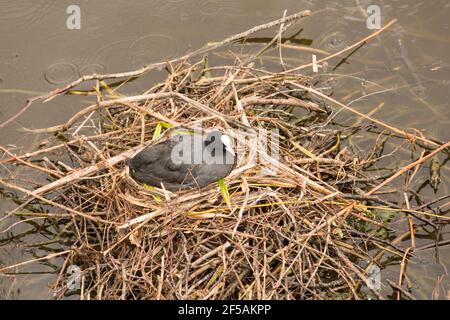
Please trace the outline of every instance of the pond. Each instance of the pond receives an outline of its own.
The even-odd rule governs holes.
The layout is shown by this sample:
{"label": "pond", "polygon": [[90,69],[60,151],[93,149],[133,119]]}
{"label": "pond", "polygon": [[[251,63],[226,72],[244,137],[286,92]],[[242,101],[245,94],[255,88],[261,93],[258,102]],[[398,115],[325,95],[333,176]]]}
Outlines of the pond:
{"label": "pond", "polygon": [[[444,143],[450,139],[450,37],[450,4],[447,0],[425,1],[414,0],[380,1],[350,0],[338,1],[286,0],[220,0],[82,1],[79,5],[80,25],[70,28],[70,21],[72,1],[40,0],[7,1],[0,2],[0,124],[15,115],[28,98],[51,91],[86,74],[119,72],[133,70],[147,64],[174,58],[257,25],[282,17],[286,8],[288,14],[308,9],[314,14],[298,23],[296,35],[284,42],[284,62],[290,66],[302,65],[310,61],[313,53],[319,58],[339,51],[372,33],[367,24],[370,14],[366,9],[375,3],[380,10],[381,27],[396,17],[396,24],[337,65],[330,64],[321,66],[317,73],[332,79],[324,89],[336,99],[378,119],[404,129],[415,128],[428,137]],[[450,246],[441,246],[437,252],[433,246],[436,240],[444,243],[450,239],[450,227],[446,224],[438,230],[420,229],[416,235],[416,246],[430,248],[417,251],[405,270],[415,296],[424,299],[449,299],[450,291],[448,268],[450,264]],[[42,143],[46,135],[25,132],[22,128],[43,128],[63,123],[87,103],[84,96],[72,96],[62,102],[57,100],[36,104],[0,130],[0,145],[17,154],[22,154]],[[11,220],[0,220],[0,268],[65,249],[63,244],[52,242],[48,232],[38,223],[22,224],[10,229]],[[0,275],[0,299],[50,299],[53,295],[50,285],[56,280],[63,258],[57,258],[46,264],[33,263],[17,270],[14,275]],[[450,194],[448,155],[442,153],[437,158],[440,164],[441,182],[435,190],[429,183],[428,163],[415,178],[418,182],[415,192],[430,200]],[[16,206],[14,195],[0,186],[0,208],[1,216]],[[160,79],[158,74],[150,73],[129,87],[130,93],[141,91]],[[397,282],[399,261],[384,261],[383,278]],[[263,47],[274,35],[274,29],[259,33],[248,41],[249,45]],[[400,234],[409,229],[406,220],[402,217],[389,225]],[[358,119],[353,115],[343,112],[337,115],[336,122],[353,123]],[[0,178],[19,174],[5,171],[0,166]],[[228,55],[225,49],[210,58],[221,59]],[[409,152],[397,162],[404,164],[411,162]],[[448,214],[448,204],[443,201],[440,212]],[[298,44],[315,50],[293,50]],[[410,246],[408,238],[400,244],[405,248]],[[385,296],[393,298],[392,290],[386,289]],[[367,89],[376,85],[377,91]],[[270,53],[266,59],[270,65]]]}

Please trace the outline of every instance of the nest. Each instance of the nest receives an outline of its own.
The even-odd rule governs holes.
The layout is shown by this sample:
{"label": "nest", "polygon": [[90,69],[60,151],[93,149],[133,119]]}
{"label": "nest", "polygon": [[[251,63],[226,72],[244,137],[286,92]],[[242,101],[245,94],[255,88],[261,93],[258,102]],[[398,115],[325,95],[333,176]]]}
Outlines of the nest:
{"label": "nest", "polygon": [[[83,81],[97,79],[97,87],[89,93],[98,100],[75,115],[66,124],[42,130],[57,134],[53,144],[29,154],[13,157],[10,161],[27,166],[45,177],[33,190],[4,181],[4,185],[24,193],[28,200],[21,204],[56,227],[54,237],[67,244],[67,250],[49,255],[42,260],[61,256],[65,258],[55,287],[56,299],[75,292],[85,299],[328,299],[372,297],[382,298],[380,292],[369,280],[368,275],[379,262],[379,250],[407,258],[409,254],[382,235],[390,218],[377,213],[406,210],[377,197],[375,193],[392,172],[376,171],[376,164],[384,158],[380,151],[386,136],[397,134],[376,123],[340,126],[332,122],[334,114],[321,93],[315,90],[310,78],[299,72],[270,72],[256,65],[255,59],[244,61],[237,59],[227,65],[209,66],[205,57],[196,62],[189,56],[166,64],[167,78],[139,95],[125,96],[119,93],[129,81],[109,85],[96,75],[83,78],[71,85],[53,92],[48,98],[68,91]],[[203,188],[172,193],[158,186],[141,185],[131,178],[124,161],[145,147],[167,139],[180,127],[195,128],[200,124],[205,128],[217,128],[227,132],[244,146],[238,163],[230,175],[220,182]],[[359,154],[345,142],[356,134],[368,134],[370,129],[376,137],[370,152]],[[270,143],[265,149],[257,142],[262,132],[269,137],[277,133],[277,152]],[[80,286],[73,292],[68,268],[76,268]],[[54,208],[52,213],[43,213],[42,203]],[[39,159],[37,165],[29,159]]]}

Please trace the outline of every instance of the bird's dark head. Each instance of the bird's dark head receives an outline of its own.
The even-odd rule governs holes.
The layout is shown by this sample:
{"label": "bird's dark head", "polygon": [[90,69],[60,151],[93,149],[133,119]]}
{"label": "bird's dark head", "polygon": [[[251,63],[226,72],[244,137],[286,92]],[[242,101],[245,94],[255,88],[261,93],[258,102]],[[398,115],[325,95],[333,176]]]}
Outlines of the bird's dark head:
{"label": "bird's dark head", "polygon": [[227,151],[234,156],[236,155],[232,146],[232,141],[229,135],[226,134],[216,130],[215,130],[208,133],[205,140],[204,141],[205,146],[208,146],[212,144],[216,146],[218,145],[216,144],[221,144],[226,151]]}

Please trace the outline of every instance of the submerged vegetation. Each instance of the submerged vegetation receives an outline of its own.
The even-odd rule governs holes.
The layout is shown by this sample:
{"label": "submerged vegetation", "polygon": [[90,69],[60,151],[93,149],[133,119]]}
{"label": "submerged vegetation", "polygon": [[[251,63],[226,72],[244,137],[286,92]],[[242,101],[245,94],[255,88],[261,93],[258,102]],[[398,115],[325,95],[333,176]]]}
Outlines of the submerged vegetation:
{"label": "submerged vegetation", "polygon": [[[23,223],[43,218],[52,227],[53,237],[66,245],[66,249],[19,265],[0,267],[0,273],[10,273],[27,263],[64,257],[58,279],[54,286],[56,299],[75,293],[86,299],[334,299],[383,298],[382,285],[373,281],[376,270],[383,267],[380,261],[387,252],[400,262],[400,282],[388,284],[403,298],[414,298],[403,285],[403,270],[413,250],[401,248],[399,242],[408,238],[414,243],[415,223],[433,227],[449,219],[433,212],[434,201],[417,207],[383,196],[389,192],[402,199],[420,166],[442,151],[447,152],[449,145],[427,139],[416,132],[400,129],[361,113],[320,91],[320,82],[307,75],[308,64],[289,69],[285,64],[280,50],[278,64],[283,71],[274,72],[260,66],[258,60],[266,51],[280,48],[282,34],[310,13],[305,11],[255,28],[206,47],[178,59],[147,66],[139,70],[120,74],[86,76],[49,94],[29,100],[23,111],[37,100],[49,100],[65,94],[84,94],[95,97],[96,101],[73,116],[65,124],[36,131],[54,135],[52,142],[31,153],[16,156],[2,146],[4,156],[0,163],[7,167],[20,166],[27,168],[24,175],[0,180],[1,187],[19,192],[18,207],[1,219],[17,215]],[[168,138],[180,127],[194,128],[201,123],[204,128],[221,128],[244,145],[244,154],[228,177],[203,189],[173,193],[163,189],[136,183],[130,176],[124,161],[145,147]],[[167,78],[139,95],[127,96],[121,93],[130,81],[158,67],[166,68]],[[263,49],[249,53],[243,61],[232,49],[245,47],[245,39],[254,33],[275,26],[280,27],[273,38]],[[254,132],[275,130],[279,133],[278,158],[255,149]],[[319,61],[321,63],[337,57],[342,58],[391,26],[393,21],[380,30],[348,47]],[[392,237],[389,222],[397,215],[406,215],[410,230],[399,237]],[[229,48],[228,55],[234,57],[231,63],[211,66],[206,54],[224,47]],[[398,153],[420,149],[420,157],[405,165],[386,166]],[[334,121],[336,113],[343,110],[361,117],[352,125],[342,125]],[[356,142],[360,136],[371,136],[370,145],[362,153]],[[78,85],[88,81],[96,84],[90,92],[75,91]],[[386,188],[404,174],[408,177],[393,191]],[[384,150],[388,141],[397,146],[388,152]],[[37,181],[29,182],[30,170]],[[79,285],[74,287],[74,271]]]}

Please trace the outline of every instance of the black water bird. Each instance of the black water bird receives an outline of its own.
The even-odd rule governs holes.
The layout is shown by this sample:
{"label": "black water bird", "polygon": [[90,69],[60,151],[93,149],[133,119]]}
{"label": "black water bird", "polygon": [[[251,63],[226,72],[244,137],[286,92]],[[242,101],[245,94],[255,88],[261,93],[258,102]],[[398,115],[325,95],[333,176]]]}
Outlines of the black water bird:
{"label": "black water bird", "polygon": [[232,170],[235,164],[235,156],[230,137],[219,131],[215,130],[205,134],[196,133],[194,134],[178,134],[168,140],[146,148],[127,161],[129,167],[132,175],[136,180],[151,186],[160,187],[162,183],[165,189],[172,191],[187,189],[201,188],[215,182],[229,174]]}

